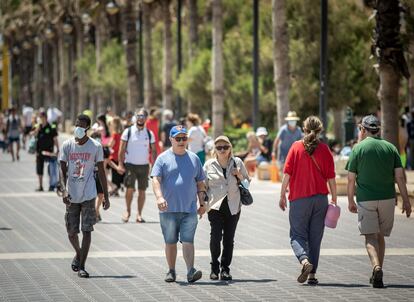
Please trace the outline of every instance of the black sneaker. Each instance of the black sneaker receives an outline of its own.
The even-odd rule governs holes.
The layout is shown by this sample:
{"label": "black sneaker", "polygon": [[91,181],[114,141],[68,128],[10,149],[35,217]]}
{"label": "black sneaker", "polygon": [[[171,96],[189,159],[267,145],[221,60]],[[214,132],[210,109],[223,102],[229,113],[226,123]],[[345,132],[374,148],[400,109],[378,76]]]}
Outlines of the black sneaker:
{"label": "black sneaker", "polygon": [[165,280],[164,278],[165,282],[171,283],[169,282],[175,282],[176,280],[176,274],[175,270],[169,270],[166,275]]}
{"label": "black sneaker", "polygon": [[219,278],[218,273],[212,271],[210,274],[210,279],[213,280],[218,280]]}
{"label": "black sneaker", "polygon": [[220,279],[223,280],[227,281],[232,280],[232,276],[229,272],[229,271],[222,270],[220,275]]}
{"label": "black sneaker", "polygon": [[381,267],[377,267],[373,269],[372,284],[373,288],[384,288],[383,279],[383,272]]}
{"label": "black sneaker", "polygon": [[43,187],[39,187],[34,191],[39,192],[43,192],[44,191]]}
{"label": "black sneaker", "polygon": [[202,276],[202,272],[199,270],[197,270],[194,268],[193,267],[187,275],[187,280],[189,283],[193,283],[200,279]]}

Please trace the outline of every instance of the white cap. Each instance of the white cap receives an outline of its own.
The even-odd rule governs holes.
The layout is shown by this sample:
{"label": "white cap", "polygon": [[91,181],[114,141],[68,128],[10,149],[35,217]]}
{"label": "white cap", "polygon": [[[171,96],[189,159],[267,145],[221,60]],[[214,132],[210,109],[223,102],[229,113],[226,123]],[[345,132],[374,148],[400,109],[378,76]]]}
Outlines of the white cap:
{"label": "white cap", "polygon": [[267,135],[268,135],[267,129],[264,127],[261,127],[257,128],[256,132],[256,136]]}

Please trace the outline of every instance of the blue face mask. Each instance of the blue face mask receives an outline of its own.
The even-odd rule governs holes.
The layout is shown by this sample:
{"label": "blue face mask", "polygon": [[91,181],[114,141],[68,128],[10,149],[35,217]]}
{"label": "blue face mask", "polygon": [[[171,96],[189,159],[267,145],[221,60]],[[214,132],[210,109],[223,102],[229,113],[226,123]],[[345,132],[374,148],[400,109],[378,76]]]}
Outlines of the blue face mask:
{"label": "blue face mask", "polygon": [[75,127],[74,132],[74,134],[75,138],[80,139],[82,139],[86,134],[87,129],[80,127]]}

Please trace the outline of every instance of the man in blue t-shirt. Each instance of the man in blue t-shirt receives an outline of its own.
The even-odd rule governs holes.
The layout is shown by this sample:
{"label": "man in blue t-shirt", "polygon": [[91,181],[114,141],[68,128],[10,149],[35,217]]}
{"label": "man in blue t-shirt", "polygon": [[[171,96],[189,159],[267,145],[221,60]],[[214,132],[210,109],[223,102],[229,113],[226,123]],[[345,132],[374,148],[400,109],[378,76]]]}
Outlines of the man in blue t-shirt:
{"label": "man in blue t-shirt", "polygon": [[[206,191],[204,181],[205,177],[200,160],[195,153],[186,150],[188,138],[187,129],[180,125],[172,127],[169,134],[172,147],[161,154],[155,162],[151,173],[153,189],[156,197],[158,207],[160,211],[160,223],[164,239],[166,246],[165,250],[167,261],[169,268],[165,280],[167,282],[175,282],[176,278],[175,266],[177,251],[177,243],[179,239],[182,243],[183,247],[183,255],[187,268],[187,280],[191,283],[196,281],[202,277],[202,272],[194,268],[194,237],[197,225],[197,212],[201,217],[205,212],[205,203]],[[198,194],[199,208],[197,201]]]}

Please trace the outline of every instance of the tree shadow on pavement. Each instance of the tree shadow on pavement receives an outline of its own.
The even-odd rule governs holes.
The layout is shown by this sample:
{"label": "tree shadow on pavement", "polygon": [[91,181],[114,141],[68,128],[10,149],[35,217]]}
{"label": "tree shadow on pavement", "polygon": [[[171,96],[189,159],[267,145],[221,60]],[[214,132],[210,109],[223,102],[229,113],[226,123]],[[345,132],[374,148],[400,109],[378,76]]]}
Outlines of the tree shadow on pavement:
{"label": "tree shadow on pavement", "polygon": [[[319,283],[319,284],[315,286],[323,287],[336,287],[353,288],[370,287],[372,287],[371,286],[364,284],[358,284],[350,283],[352,284],[334,283]],[[309,285],[305,284],[305,286],[313,286],[315,285]]]}
{"label": "tree shadow on pavement", "polygon": [[8,231],[12,230],[12,228],[4,227],[0,227],[0,231]]}
{"label": "tree shadow on pavement", "polygon": [[194,284],[199,285],[227,286],[233,283],[262,283],[277,282],[277,280],[275,279],[234,279],[230,281],[217,280],[217,281],[212,280],[210,281],[198,281],[194,283],[190,283],[182,281],[175,282],[178,284],[182,286],[189,286]]}
{"label": "tree shadow on pavement", "polygon": [[89,279],[105,279],[103,278],[112,279],[126,279],[137,278],[137,276],[131,275],[105,275],[99,276],[100,275],[96,276],[90,276]]}

